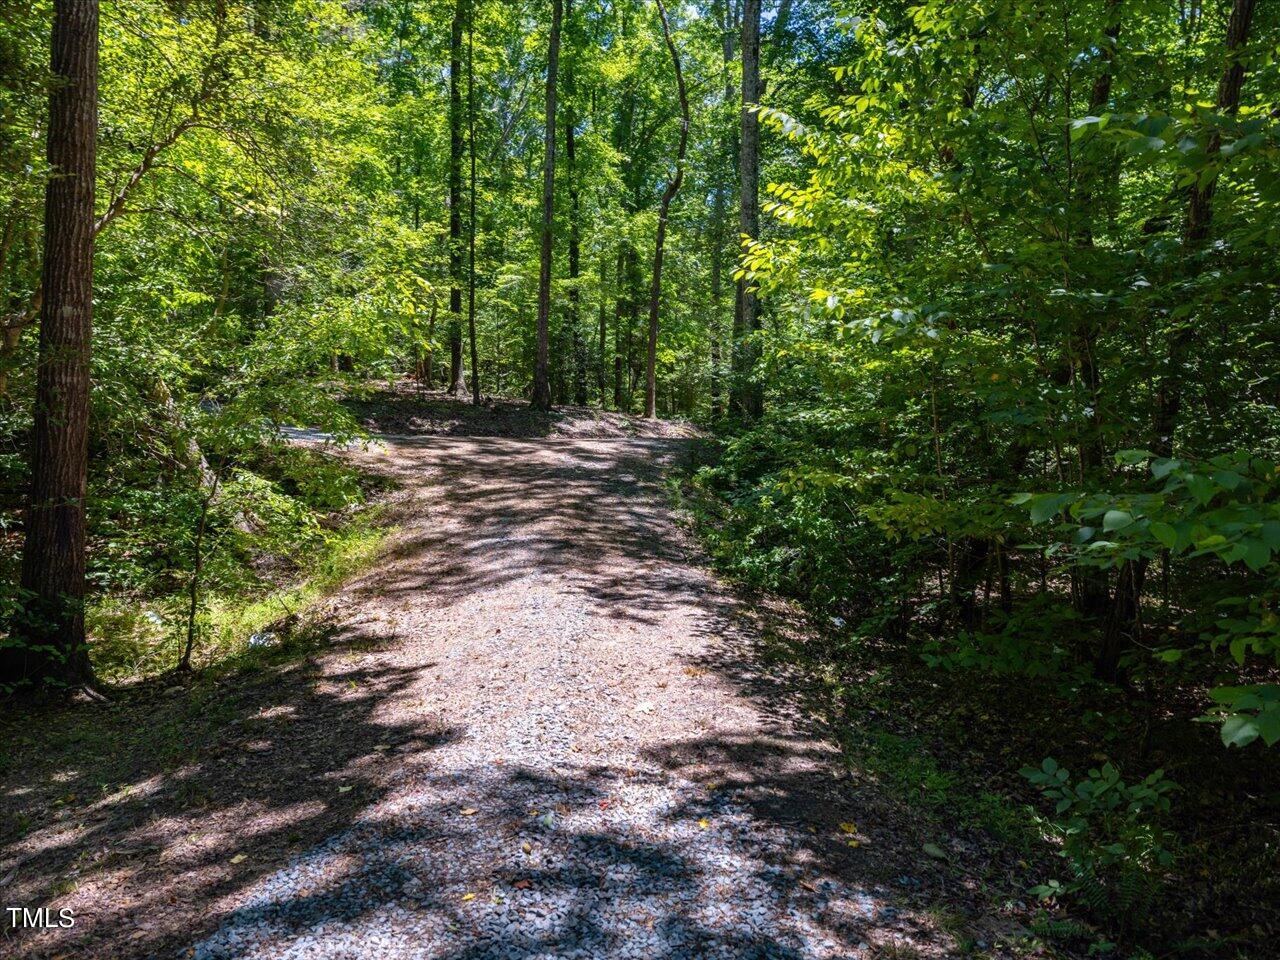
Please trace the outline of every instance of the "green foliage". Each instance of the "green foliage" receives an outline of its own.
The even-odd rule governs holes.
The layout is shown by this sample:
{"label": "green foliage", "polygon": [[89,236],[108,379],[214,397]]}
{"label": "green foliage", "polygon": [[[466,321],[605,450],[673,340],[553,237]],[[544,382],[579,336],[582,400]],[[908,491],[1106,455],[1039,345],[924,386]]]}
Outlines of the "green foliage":
{"label": "green foliage", "polygon": [[[364,568],[376,555],[384,536],[376,511],[361,507],[368,494],[356,472],[330,459],[297,448],[283,450],[279,459],[260,465],[267,475],[241,470],[223,485],[206,536],[197,630],[196,663],[213,665],[244,652],[251,636],[271,629],[288,633],[296,617],[348,577]],[[148,536],[115,545],[124,555],[148,558],[147,568],[113,566],[103,571],[103,592],[87,609],[94,669],[107,681],[129,680],[173,669],[185,643],[197,503],[184,517],[169,519],[168,531],[176,538],[161,552],[152,538],[166,529],[157,518],[137,531]]]}
{"label": "green foliage", "polygon": [[1239,687],[1219,687],[1211,691],[1211,695],[1217,706],[1214,713],[1223,717],[1221,736],[1223,743],[1228,746],[1244,747],[1259,738],[1269,747],[1280,741],[1280,684],[1262,684]]}
{"label": "green foliage", "polygon": [[1048,834],[1061,844],[1060,854],[1068,866],[1068,881],[1051,880],[1030,891],[1044,898],[1073,897],[1124,922],[1127,912],[1145,907],[1159,888],[1159,872],[1174,862],[1158,820],[1170,807],[1168,794],[1177,788],[1159,769],[1137,783],[1126,783],[1111,762],[1089,770],[1086,779],[1072,785],[1069,772],[1047,757],[1038,768],[1024,768],[1019,772],[1055,805],[1053,813],[1040,821]]}
{"label": "green foliage", "polygon": [[929,667],[950,670],[974,670],[998,675],[1053,679],[1071,688],[1089,682],[1089,672],[1062,638],[1063,618],[1044,615],[1044,610],[1033,607],[1010,618],[998,632],[960,631],[952,638],[932,637],[922,642],[921,657]]}

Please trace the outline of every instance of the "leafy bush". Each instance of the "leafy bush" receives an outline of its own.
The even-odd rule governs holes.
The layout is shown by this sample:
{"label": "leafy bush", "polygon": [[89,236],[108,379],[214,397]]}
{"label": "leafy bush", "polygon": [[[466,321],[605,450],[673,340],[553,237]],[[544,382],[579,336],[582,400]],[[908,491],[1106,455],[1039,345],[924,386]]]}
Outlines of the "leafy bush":
{"label": "leafy bush", "polygon": [[1163,770],[1157,770],[1138,783],[1127,784],[1111,762],[1089,770],[1086,778],[1072,786],[1069,772],[1047,757],[1038,768],[1025,767],[1019,772],[1054,803],[1054,814],[1041,818],[1042,827],[1061,844],[1060,854],[1067,863],[1069,876],[1066,882],[1054,879],[1031,890],[1040,897],[1076,897],[1094,911],[1108,914],[1111,919],[1125,920],[1127,912],[1147,905],[1159,886],[1158,871],[1174,862],[1157,818],[1170,810],[1169,795],[1177,786],[1164,778]]}

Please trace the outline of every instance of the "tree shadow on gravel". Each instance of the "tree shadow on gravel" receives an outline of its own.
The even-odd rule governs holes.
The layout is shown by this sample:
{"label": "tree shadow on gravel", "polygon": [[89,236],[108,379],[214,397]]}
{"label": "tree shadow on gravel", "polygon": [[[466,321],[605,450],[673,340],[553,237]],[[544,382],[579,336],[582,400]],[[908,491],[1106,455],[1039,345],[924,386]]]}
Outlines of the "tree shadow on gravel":
{"label": "tree shadow on gravel", "polygon": [[[760,822],[790,828],[797,843],[796,859],[834,876],[891,893],[896,902],[921,915],[929,915],[946,936],[983,947],[1025,935],[1026,931],[999,914],[993,888],[1012,901],[1024,895],[1025,876],[1013,872],[1007,849],[994,858],[991,837],[959,818],[925,807],[922,784],[905,789],[901,778],[881,779],[874,765],[863,765],[856,745],[847,741],[849,725],[832,726],[832,717],[841,717],[829,683],[814,676],[809,647],[826,642],[804,616],[785,603],[767,596],[738,596],[701,625],[707,641],[704,653],[689,659],[689,669],[708,673],[755,707],[765,721],[764,736],[699,737],[652,752],[651,758],[677,776],[732,785],[745,808]],[[859,726],[864,735],[878,725],[870,716]],[[905,930],[908,921],[900,916],[890,926]]]}
{"label": "tree shadow on gravel", "polygon": [[690,440],[634,439],[623,444],[588,440],[531,441],[494,438],[461,441],[428,438],[394,441],[382,467],[403,484],[421,483],[418,460],[401,453],[426,444],[436,453],[431,489],[435,510],[430,522],[409,523],[388,551],[386,564],[363,588],[382,596],[429,596],[433,605],[444,607],[484,592],[505,589],[529,577],[558,581],[583,593],[609,618],[653,624],[672,606],[698,601],[707,585],[687,579],[686,548],[680,538],[672,538],[666,496],[660,485],[662,470],[689,454]]}
{"label": "tree shadow on gravel", "polygon": [[6,744],[0,778],[4,817],[0,843],[0,900],[5,905],[70,907],[78,913],[74,928],[33,934],[6,928],[0,934],[0,956],[110,958],[155,956],[218,921],[218,903],[233,899],[288,856],[361,819],[401,778],[430,763],[433,751],[457,732],[429,717],[395,721],[383,717],[383,705],[406,692],[432,663],[410,669],[371,665],[358,655],[378,642],[360,634],[325,634],[294,641],[289,648],[266,652],[234,673],[198,678],[190,687],[167,687],[156,681],[117,691],[109,705],[85,704],[33,712],[8,705],[0,715],[0,736]]}
{"label": "tree shadow on gravel", "polygon": [[530,439],[556,437],[601,438],[672,436],[691,436],[696,431],[689,425],[678,421],[642,419],[630,414],[606,411],[590,406],[562,405],[551,411],[533,409],[527,401],[486,396],[478,406],[440,391],[425,390],[410,380],[388,385],[367,395],[348,399],[344,405],[364,428],[376,433],[441,437],[500,437]]}
{"label": "tree shadow on gravel", "polygon": [[537,957],[742,958],[790,960],[849,955],[861,945],[883,950],[898,940],[928,943],[933,936],[892,904],[887,892],[821,877],[797,853],[785,830],[761,832],[732,789],[705,790],[665,774],[587,765],[549,771],[487,765],[443,777],[423,776],[412,798],[384,812],[381,820],[332,838],[270,878],[213,935],[192,946],[193,960],[225,960],[252,955],[257,947],[281,954],[323,944],[324,956],[417,957],[439,960],[512,960]]}

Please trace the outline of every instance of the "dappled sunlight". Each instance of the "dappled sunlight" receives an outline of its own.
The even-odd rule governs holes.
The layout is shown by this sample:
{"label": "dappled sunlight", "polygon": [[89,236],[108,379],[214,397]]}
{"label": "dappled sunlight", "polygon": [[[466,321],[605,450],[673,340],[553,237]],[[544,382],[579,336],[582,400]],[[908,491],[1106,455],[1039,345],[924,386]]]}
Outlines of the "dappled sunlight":
{"label": "dappled sunlight", "polygon": [[[523,766],[500,769],[485,765],[425,779],[412,796],[391,800],[376,823],[361,824],[295,859],[282,872],[264,877],[214,937],[195,945],[195,958],[240,957],[243,944],[264,941],[282,950],[324,940],[326,955],[340,955],[347,944],[382,943],[386,956],[417,955],[412,937],[459,945],[431,951],[432,957],[563,956],[641,956],[648,947],[692,956],[833,957],[874,940],[896,914],[886,893],[824,879],[795,856],[781,828],[760,843],[760,828],[728,792],[665,776],[660,771],[576,766],[553,773]],[[741,917],[724,906],[745,899],[749,905]]]}
{"label": "dappled sunlight", "polygon": [[[331,831],[336,817],[348,820],[386,794],[391,764],[411,767],[452,734],[447,728],[384,724],[371,720],[380,700],[413,683],[416,671],[362,667],[329,674],[312,660],[202,685],[172,696],[143,687],[119,694],[118,702],[104,709],[78,709],[50,718],[67,739],[49,750],[45,762],[54,762],[61,751],[74,750],[83,734],[102,744],[106,759],[93,776],[117,785],[105,797],[86,804],[103,786],[70,772],[27,795],[21,813],[30,825],[25,837],[6,837],[0,874],[12,877],[5,896],[15,902],[56,903],[80,911],[74,940],[85,949],[97,939],[119,950],[124,930],[133,955],[147,955],[147,944],[176,934],[166,922],[146,922],[180,903],[214,903],[241,890],[276,858]],[[59,930],[32,939],[25,949],[58,951],[66,941]],[[190,696],[218,704],[214,723],[187,701]],[[132,898],[105,909],[103,897],[124,884]],[[84,799],[57,806],[54,788],[63,796],[71,789]],[[172,742],[173,752],[157,748]]]}
{"label": "dappled sunlight", "polygon": [[[54,717],[48,765],[64,769],[88,741],[100,760],[30,798],[31,828],[12,840],[2,868],[20,867],[15,896],[84,910],[72,936],[52,931],[27,941],[35,956],[68,948],[90,957],[146,957],[172,950],[212,960],[320,949],[326,957],[372,943],[383,957],[751,957],[803,960],[844,957],[901,939],[925,955],[943,955],[951,942],[920,908],[933,895],[919,863],[901,866],[919,836],[899,823],[880,822],[877,801],[845,791],[835,751],[797,705],[791,670],[769,668],[763,637],[777,626],[708,575],[671,515],[661,483],[666,470],[691,455],[691,441],[671,438],[454,436],[386,438],[374,465],[404,491],[392,517],[399,526],[376,567],[318,606],[309,639],[227,676],[165,691],[141,685],[96,716],[83,707]],[[80,794],[66,825],[42,824],[55,791]]]}

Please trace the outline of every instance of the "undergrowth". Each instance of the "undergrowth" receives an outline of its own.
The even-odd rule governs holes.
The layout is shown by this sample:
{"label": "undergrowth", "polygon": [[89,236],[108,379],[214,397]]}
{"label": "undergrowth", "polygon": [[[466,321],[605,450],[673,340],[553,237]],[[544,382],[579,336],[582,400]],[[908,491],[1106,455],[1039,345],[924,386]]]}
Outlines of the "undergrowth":
{"label": "undergrowth", "polygon": [[[915,819],[963,836],[981,852],[964,870],[980,874],[992,910],[1013,910],[1027,932],[1015,952],[1072,956],[1249,958],[1268,922],[1258,911],[1275,890],[1273,843],[1267,773],[1251,756],[1224,753],[1212,726],[1193,721],[1204,709],[1185,673],[1189,665],[1154,663],[1126,688],[1095,681],[1077,653],[1081,628],[1052,593],[1023,595],[1008,615],[990,595],[974,628],[958,630],[913,558],[914,544],[893,544],[865,524],[828,522],[836,513],[785,506],[732,472],[738,461],[690,471],[671,486],[680,508],[719,568],[744,587],[772,590],[800,601],[815,628],[803,643],[772,636],[765,660],[804,668],[807,708],[824,712],[856,780],[878,782]],[[1220,847],[1223,835],[1242,838]]]}

